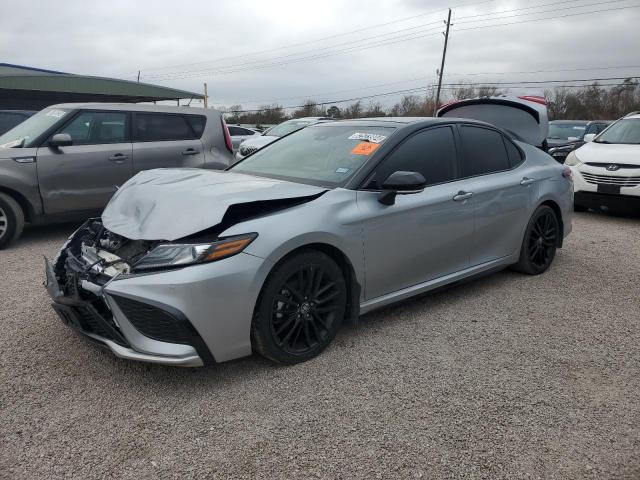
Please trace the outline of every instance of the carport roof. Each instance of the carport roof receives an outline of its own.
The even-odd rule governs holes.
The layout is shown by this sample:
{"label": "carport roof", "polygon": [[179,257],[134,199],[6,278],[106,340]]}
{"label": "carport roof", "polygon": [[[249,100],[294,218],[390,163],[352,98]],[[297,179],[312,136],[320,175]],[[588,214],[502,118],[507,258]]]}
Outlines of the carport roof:
{"label": "carport roof", "polygon": [[145,102],[167,100],[190,99],[203,99],[203,95],[196,93],[149,84],[104,77],[86,76],[72,74],[10,64],[0,63],[0,108],[11,108],[38,109],[53,104],[69,102]]}

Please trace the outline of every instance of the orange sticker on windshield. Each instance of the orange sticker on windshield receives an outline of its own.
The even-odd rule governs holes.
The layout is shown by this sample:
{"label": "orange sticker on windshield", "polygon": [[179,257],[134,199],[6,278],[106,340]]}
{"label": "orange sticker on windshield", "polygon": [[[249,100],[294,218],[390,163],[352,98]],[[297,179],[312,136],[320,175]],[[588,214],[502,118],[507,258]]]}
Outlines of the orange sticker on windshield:
{"label": "orange sticker on windshield", "polygon": [[366,142],[360,142],[351,150],[351,154],[360,155],[369,155],[373,153],[381,144]]}

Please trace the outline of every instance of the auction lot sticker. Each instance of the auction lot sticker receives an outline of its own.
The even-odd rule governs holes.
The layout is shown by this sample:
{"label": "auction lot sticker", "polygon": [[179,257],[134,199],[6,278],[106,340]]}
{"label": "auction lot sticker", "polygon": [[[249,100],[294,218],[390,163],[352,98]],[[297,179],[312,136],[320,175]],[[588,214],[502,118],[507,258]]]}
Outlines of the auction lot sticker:
{"label": "auction lot sticker", "polygon": [[357,132],[348,137],[348,139],[355,140],[362,140],[367,141],[378,144],[384,141],[387,137],[384,135],[368,133],[363,133]]}
{"label": "auction lot sticker", "polygon": [[351,151],[352,154],[359,155],[370,155],[381,145],[377,143],[372,143],[365,141],[357,144]]}

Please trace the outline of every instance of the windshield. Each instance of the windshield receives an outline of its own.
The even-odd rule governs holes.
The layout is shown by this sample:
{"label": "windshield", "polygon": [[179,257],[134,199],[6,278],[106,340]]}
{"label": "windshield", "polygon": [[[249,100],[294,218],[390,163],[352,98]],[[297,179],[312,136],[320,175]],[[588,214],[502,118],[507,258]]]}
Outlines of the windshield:
{"label": "windshield", "polygon": [[255,153],[231,168],[233,171],[267,177],[313,184],[332,188],[343,185],[374,153],[396,129],[392,127],[352,126],[320,124],[305,129],[271,144]]}
{"label": "windshield", "polygon": [[48,108],[39,112],[7,132],[0,137],[0,148],[10,148],[31,147],[36,139],[66,115],[68,114],[70,110],[57,108]]}
{"label": "windshield", "polygon": [[551,139],[572,140],[578,140],[583,138],[586,127],[584,124],[562,123],[555,123],[551,122],[549,125],[549,133],[547,138]]}
{"label": "windshield", "polygon": [[290,120],[275,126],[263,133],[263,135],[271,136],[282,137],[288,134],[301,129],[315,122],[311,120]]}
{"label": "windshield", "polygon": [[630,119],[623,119],[613,124],[599,135],[593,142],[600,143],[631,144],[640,144],[640,118],[634,118]]}

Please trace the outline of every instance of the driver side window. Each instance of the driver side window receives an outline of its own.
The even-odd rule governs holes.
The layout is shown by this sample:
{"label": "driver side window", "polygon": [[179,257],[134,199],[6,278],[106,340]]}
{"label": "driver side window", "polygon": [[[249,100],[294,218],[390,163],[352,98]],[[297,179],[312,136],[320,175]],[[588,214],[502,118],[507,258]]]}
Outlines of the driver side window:
{"label": "driver side window", "polygon": [[388,176],[397,171],[419,172],[424,176],[427,186],[452,181],[457,178],[457,159],[454,135],[450,126],[432,128],[416,133],[399,145],[382,163],[376,170],[375,179],[375,184],[369,187],[374,188],[380,188],[380,186]]}
{"label": "driver side window", "polygon": [[105,144],[126,142],[127,135],[126,124],[126,113],[120,112],[81,112],[68,124],[56,133],[65,133],[70,135],[75,145]]}

